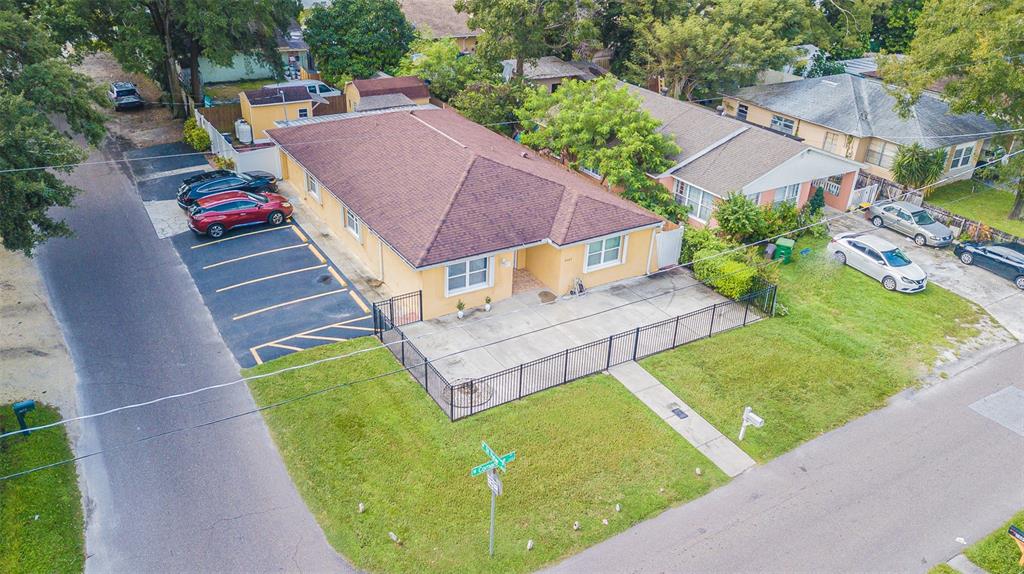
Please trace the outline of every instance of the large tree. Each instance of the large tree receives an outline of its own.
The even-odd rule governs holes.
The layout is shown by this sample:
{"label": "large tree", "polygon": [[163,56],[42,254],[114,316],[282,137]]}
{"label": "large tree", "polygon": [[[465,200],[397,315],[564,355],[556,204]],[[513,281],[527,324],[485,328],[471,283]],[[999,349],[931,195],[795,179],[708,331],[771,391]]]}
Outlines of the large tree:
{"label": "large tree", "polygon": [[70,206],[77,190],[63,181],[57,173],[71,171],[68,165],[82,161],[86,153],[69,138],[74,133],[83,135],[89,143],[95,144],[102,140],[104,115],[100,108],[105,102],[103,90],[93,84],[89,78],[72,70],[59,45],[53,39],[55,31],[30,21],[7,0],[0,0],[0,139],[0,237],[6,249],[31,255],[34,247],[52,237],[69,235],[71,231],[65,223],[50,217],[49,209],[54,206]]}
{"label": "large tree", "polygon": [[516,59],[515,75],[522,76],[525,62],[547,55],[569,56],[587,40],[596,37],[596,29],[591,18],[594,7],[593,0],[456,0],[454,5],[457,11],[469,14],[468,26],[483,29],[476,50],[486,59],[495,60]]}
{"label": "large tree", "polygon": [[629,198],[673,220],[678,220],[681,214],[677,205],[666,198],[666,190],[646,174],[661,172],[672,165],[671,157],[679,153],[679,148],[669,136],[658,130],[660,123],[641,107],[639,98],[629,93],[625,86],[617,87],[615,77],[607,76],[590,82],[568,80],[553,94],[539,87],[531,92],[517,114],[523,127],[521,141],[532,148],[552,150],[564,163],[576,169],[585,169],[600,175],[602,183],[623,188]]}
{"label": "large tree", "polygon": [[[882,76],[897,86],[894,90],[901,112],[909,114],[910,107],[927,88],[939,80],[947,81],[942,93],[953,113],[982,113],[1015,129],[1024,129],[1024,60],[1021,56],[1024,36],[1024,5],[1018,0],[987,0],[966,10],[952,2],[941,0],[928,0],[917,22],[917,32],[904,59],[884,58],[881,67]],[[1009,181],[1016,180],[1016,198],[1009,217],[1020,219],[1024,214],[1024,154],[1018,154],[999,167]],[[1021,149],[1019,143],[1010,152]]]}
{"label": "large tree", "polygon": [[501,77],[496,68],[489,66],[473,54],[461,54],[457,44],[452,38],[435,40],[431,39],[417,39],[398,66],[397,73],[401,75],[415,75],[429,84],[431,95],[446,102],[465,89],[468,85],[476,83],[490,83],[500,81]]}
{"label": "large tree", "polygon": [[803,39],[803,31],[820,15],[803,0],[719,0],[700,6],[692,6],[689,12],[673,17],[665,22],[656,22],[644,31],[641,44],[636,51],[636,64],[647,74],[663,77],[672,96],[692,99],[716,95],[721,91],[752,83],[761,70],[780,68],[794,59],[796,55],[793,46]]}
{"label": "large tree", "polygon": [[521,107],[531,90],[520,77],[506,83],[492,83],[480,82],[469,85],[452,99],[450,103],[458,112],[469,119],[490,129],[508,136],[514,135],[518,122],[516,111]]}
{"label": "large tree", "polygon": [[366,78],[379,71],[392,73],[415,38],[414,30],[406,20],[397,0],[336,0],[329,4],[316,3],[305,19],[305,40],[309,45],[322,75],[330,81],[340,84],[351,78]]}

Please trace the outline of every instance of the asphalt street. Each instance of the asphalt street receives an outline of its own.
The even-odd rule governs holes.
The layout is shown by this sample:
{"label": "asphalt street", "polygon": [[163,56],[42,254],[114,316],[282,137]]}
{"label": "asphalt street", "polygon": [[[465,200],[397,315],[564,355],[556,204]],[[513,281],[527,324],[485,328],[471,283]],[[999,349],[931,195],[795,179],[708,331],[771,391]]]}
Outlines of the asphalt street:
{"label": "asphalt street", "polygon": [[[1024,388],[1024,345],[1018,345],[944,381],[918,391],[908,391],[894,398],[890,405],[820,437],[764,465],[756,467],[708,495],[642,523],[551,568],[550,572],[926,572],[931,565],[947,561],[965,548],[956,539],[962,537],[969,544],[980,539],[1024,507],[1024,418],[1019,407]],[[769,420],[758,432],[772,432]],[[1013,408],[1007,396],[1019,397]]]}
{"label": "asphalt street", "polygon": [[[255,406],[246,386],[235,386],[85,422],[75,451],[80,455],[103,449],[108,452],[79,463],[87,509],[86,572],[191,572],[350,571],[348,564],[334,552],[295,489],[259,415],[252,415],[123,447],[141,438],[236,414]],[[124,165],[106,164],[80,167],[69,179],[84,190],[71,210],[61,212],[75,231],[75,238],[52,240],[39,250],[38,262],[72,355],[79,380],[79,413],[89,413],[238,378],[239,366],[230,350],[226,347],[184,264],[169,241],[159,240]],[[120,154],[111,146],[92,153],[90,161],[112,160]]]}

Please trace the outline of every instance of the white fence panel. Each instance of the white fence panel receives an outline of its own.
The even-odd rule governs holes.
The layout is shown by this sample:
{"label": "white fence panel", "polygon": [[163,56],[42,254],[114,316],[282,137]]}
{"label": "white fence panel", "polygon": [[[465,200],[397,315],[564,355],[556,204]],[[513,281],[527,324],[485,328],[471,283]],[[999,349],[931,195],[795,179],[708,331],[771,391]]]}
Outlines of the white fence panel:
{"label": "white fence panel", "polygon": [[657,251],[658,269],[671,265],[678,264],[682,246],[682,227],[669,231],[664,231],[657,234]]}
{"label": "white fence panel", "polygon": [[282,178],[282,172],[280,160],[280,155],[277,146],[249,150],[245,151],[235,152],[236,169],[241,172],[258,170],[268,172],[273,174],[278,178]]}

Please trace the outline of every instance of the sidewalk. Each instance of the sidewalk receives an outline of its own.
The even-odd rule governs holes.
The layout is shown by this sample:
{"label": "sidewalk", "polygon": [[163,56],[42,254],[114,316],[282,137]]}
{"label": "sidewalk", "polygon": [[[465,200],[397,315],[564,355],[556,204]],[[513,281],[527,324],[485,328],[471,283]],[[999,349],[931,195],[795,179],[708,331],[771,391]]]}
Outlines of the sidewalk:
{"label": "sidewalk", "polygon": [[[639,365],[635,362],[631,361],[610,368],[609,372],[632,393],[730,477],[735,477],[757,464],[753,459]],[[681,410],[687,418],[681,418],[672,410]]]}

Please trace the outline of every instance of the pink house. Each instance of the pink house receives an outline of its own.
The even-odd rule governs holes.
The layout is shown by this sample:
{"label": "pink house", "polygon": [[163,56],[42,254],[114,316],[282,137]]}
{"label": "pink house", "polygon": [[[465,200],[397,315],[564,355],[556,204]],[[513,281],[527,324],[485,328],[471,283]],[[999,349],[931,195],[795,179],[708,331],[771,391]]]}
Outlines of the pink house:
{"label": "pink house", "polygon": [[695,227],[716,226],[713,215],[715,203],[734,193],[742,193],[762,205],[791,201],[801,208],[809,199],[814,188],[824,188],[826,204],[842,210],[850,206],[860,163],[804,144],[793,138],[719,114],[700,106],[668,97],[625,83],[631,93],[641,98],[643,108],[662,123],[660,130],[671,135],[681,151],[674,159],[674,165],[663,173],[655,175],[659,182],[672,191],[677,202],[690,207],[689,225]]}

